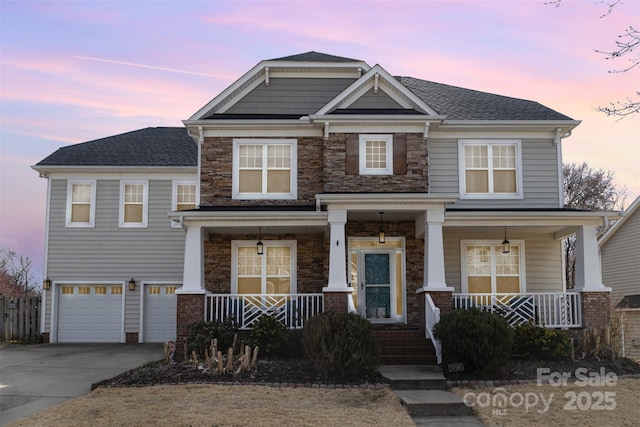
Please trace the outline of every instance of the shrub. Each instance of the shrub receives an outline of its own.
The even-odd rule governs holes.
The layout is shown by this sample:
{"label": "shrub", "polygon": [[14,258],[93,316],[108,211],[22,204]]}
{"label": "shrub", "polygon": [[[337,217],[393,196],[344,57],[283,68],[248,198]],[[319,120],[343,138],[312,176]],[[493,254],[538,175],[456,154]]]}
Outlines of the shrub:
{"label": "shrub", "polygon": [[326,377],[329,376],[341,378],[364,373],[375,368],[378,362],[378,347],[369,322],[357,314],[327,312],[313,317],[306,321],[303,331],[303,343],[306,356],[312,360],[318,373]]}
{"label": "shrub", "polygon": [[209,348],[213,339],[217,339],[219,349],[224,352],[233,345],[234,336],[238,333],[238,328],[235,320],[231,318],[227,318],[223,322],[215,321],[208,322],[204,321],[196,322],[189,326],[190,333],[187,339],[187,354],[189,357],[194,350],[199,356],[204,357],[205,349]]}
{"label": "shrub", "polygon": [[280,356],[284,357],[295,358],[300,358],[304,357],[303,337],[303,333],[302,329],[289,329],[287,333],[286,339],[281,348]]}
{"label": "shrub", "polygon": [[267,356],[280,355],[288,335],[288,331],[282,322],[276,318],[272,316],[263,315],[255,322],[249,336],[249,341],[252,346],[259,346],[260,348],[259,353]]}
{"label": "shrub", "polygon": [[564,331],[549,329],[535,325],[530,322],[526,324],[515,327],[515,333],[513,353],[531,358],[546,360],[561,360],[570,358],[572,344],[570,339]]}
{"label": "shrub", "polygon": [[466,310],[454,310],[442,316],[439,323],[434,326],[434,335],[441,340],[444,363],[463,362],[466,372],[476,372],[490,374],[500,373],[501,369],[505,367],[510,358],[514,333],[507,321],[497,314],[492,313],[474,308]]}

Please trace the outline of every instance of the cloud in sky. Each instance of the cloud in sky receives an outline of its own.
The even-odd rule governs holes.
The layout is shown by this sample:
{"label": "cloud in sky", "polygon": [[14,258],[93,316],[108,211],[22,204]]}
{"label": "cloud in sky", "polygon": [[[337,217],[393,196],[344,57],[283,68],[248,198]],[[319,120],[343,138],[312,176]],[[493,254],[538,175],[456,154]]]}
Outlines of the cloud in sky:
{"label": "cloud in sky", "polygon": [[594,50],[610,50],[624,29],[637,21],[640,2],[631,0],[618,5],[610,16],[600,18],[606,7],[594,1],[564,1],[558,9],[540,0],[512,1],[467,1],[205,1],[171,2],[121,2],[3,1],[0,28],[2,43],[0,67],[0,148],[2,155],[0,174],[0,247],[10,247],[42,263],[46,184],[29,167],[62,146],[151,126],[177,126],[260,61],[313,50],[378,63],[394,75],[403,75],[537,101],[583,122],[563,144],[565,161],[587,162],[593,167],[615,171],[616,183],[627,186],[631,197],[640,195],[640,118],[614,120],[594,111],[594,107],[622,99],[638,87],[638,70],[613,76],[607,71],[623,67]]}

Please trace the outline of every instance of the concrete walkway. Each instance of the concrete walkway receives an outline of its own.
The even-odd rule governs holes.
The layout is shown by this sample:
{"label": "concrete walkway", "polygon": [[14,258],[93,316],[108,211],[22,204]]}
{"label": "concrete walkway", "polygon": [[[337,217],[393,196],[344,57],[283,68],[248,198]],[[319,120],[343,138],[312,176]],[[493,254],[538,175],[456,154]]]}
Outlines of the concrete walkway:
{"label": "concrete walkway", "polygon": [[42,344],[25,346],[0,344],[0,427],[22,418],[30,416],[44,409],[76,397],[82,396],[90,392],[92,384],[114,376],[152,361],[161,360],[164,356],[162,344]]}

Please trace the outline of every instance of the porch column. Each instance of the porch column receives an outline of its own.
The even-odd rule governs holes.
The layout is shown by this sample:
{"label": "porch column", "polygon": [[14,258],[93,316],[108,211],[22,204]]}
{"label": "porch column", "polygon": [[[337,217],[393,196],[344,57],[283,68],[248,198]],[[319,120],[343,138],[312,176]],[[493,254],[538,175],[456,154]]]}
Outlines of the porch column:
{"label": "porch column", "polygon": [[575,282],[574,290],[579,291],[606,291],[610,292],[611,288],[605,287],[602,280],[601,265],[598,248],[597,239],[597,231],[595,226],[580,226],[576,233],[576,249]]}
{"label": "porch column", "polygon": [[176,309],[176,359],[180,360],[183,353],[183,339],[189,336],[189,328],[192,323],[205,320],[204,315],[205,302],[204,269],[204,242],[206,238],[206,233],[201,226],[188,226],[186,233],[183,270],[183,286],[176,291],[177,302]]}
{"label": "porch column", "polygon": [[424,272],[423,287],[418,289],[418,293],[432,290],[453,292],[454,287],[448,287],[445,281],[445,273],[444,250],[443,233],[442,229],[444,221],[444,207],[436,207],[428,209],[425,213],[424,236]]}
{"label": "porch column", "polygon": [[323,288],[325,303],[325,311],[333,310],[354,312],[355,308],[353,303],[352,296],[353,289],[348,284],[346,270],[346,252],[345,227],[347,220],[347,211],[343,209],[334,209],[328,208],[328,219],[330,226],[330,245],[329,276],[327,286]]}
{"label": "porch column", "polygon": [[185,246],[183,276],[183,287],[176,293],[191,294],[205,294],[204,277],[204,247],[203,245],[206,233],[202,226],[189,226],[186,233]]}
{"label": "porch column", "polygon": [[601,328],[609,326],[610,322],[611,300],[610,301],[611,288],[604,286],[602,279],[601,264],[597,241],[597,230],[595,226],[580,226],[576,233],[576,246],[575,281],[574,292],[581,292],[582,328]]}

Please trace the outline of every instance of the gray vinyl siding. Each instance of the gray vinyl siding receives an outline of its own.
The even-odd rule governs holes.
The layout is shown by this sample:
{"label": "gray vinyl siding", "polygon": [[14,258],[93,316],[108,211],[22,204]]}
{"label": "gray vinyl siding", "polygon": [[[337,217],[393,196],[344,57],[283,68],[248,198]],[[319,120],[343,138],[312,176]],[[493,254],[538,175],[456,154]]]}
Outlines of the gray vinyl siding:
{"label": "gray vinyl siding", "polygon": [[[520,234],[514,233],[509,235],[509,240],[524,240],[525,275],[526,292],[559,292],[563,290],[562,246],[561,241],[555,240],[553,234]],[[461,268],[461,240],[495,240],[500,241],[505,237],[501,234],[492,235],[485,232],[468,232],[444,228],[445,278],[447,285],[454,287],[456,292],[461,292],[462,287]]]}
{"label": "gray vinyl siding", "polygon": [[400,109],[404,108],[383,91],[379,90],[377,95],[372,88],[347,108],[350,109]]}
{"label": "gray vinyl siding", "polygon": [[77,228],[65,227],[65,217],[67,180],[52,180],[48,251],[48,274],[51,280],[126,281],[133,276],[137,280],[163,280],[182,281],[184,247],[184,231],[179,228],[171,228],[170,221],[166,214],[171,208],[171,198],[172,184],[170,180],[149,180],[148,228],[119,228],[118,224],[120,184],[118,180],[97,180],[95,228]]}
{"label": "gray vinyl siding", "polygon": [[[521,140],[523,171],[522,175],[523,185],[523,199],[515,200],[501,200],[497,199],[485,200],[459,200],[452,206],[460,208],[494,208],[498,207],[507,208],[555,208],[559,207],[558,161],[556,148],[550,140]],[[441,139],[429,140],[429,193],[459,193],[458,155],[458,141],[454,139],[445,140]]]}
{"label": "gray vinyl siding", "polygon": [[263,83],[259,85],[228,110],[224,114],[297,114],[302,115],[311,114],[317,111],[350,85],[356,79],[348,78],[272,78],[268,87]]}
{"label": "gray vinyl siding", "polygon": [[617,301],[623,296],[640,294],[640,209],[637,209],[615,232],[601,247],[601,257],[603,281],[604,285],[613,289],[612,300]]}

